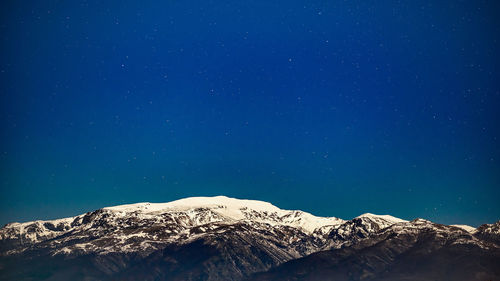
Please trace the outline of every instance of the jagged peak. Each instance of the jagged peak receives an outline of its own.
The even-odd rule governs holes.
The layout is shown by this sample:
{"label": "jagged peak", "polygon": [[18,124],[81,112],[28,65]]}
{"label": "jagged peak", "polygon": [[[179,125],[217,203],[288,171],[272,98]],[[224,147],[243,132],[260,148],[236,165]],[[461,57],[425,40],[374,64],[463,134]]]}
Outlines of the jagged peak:
{"label": "jagged peak", "polygon": [[433,222],[432,222],[429,220],[428,220],[421,218],[417,218],[411,221],[411,222],[415,224],[433,224]]}
{"label": "jagged peak", "polygon": [[451,226],[459,228],[464,230],[470,233],[472,233],[476,232],[476,228],[468,225],[449,225]]}
{"label": "jagged peak", "polygon": [[362,218],[377,219],[381,219],[391,223],[397,223],[406,222],[408,221],[389,215],[378,215],[370,213],[365,213],[355,218]]}

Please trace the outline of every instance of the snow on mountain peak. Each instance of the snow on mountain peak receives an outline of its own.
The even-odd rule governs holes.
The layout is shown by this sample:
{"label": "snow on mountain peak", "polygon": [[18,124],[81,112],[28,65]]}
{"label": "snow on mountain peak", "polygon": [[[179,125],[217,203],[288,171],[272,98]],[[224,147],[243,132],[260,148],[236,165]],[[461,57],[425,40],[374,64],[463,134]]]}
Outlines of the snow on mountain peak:
{"label": "snow on mountain peak", "polygon": [[468,225],[450,225],[456,227],[457,227],[466,231],[470,233],[474,233],[476,230],[477,229],[473,227]]}
{"label": "snow on mountain peak", "polygon": [[158,213],[183,212],[191,212],[200,209],[207,209],[231,221],[246,220],[252,220],[266,223],[274,225],[283,225],[300,228],[307,232],[311,232],[320,227],[332,225],[337,225],[345,221],[334,217],[317,217],[304,211],[295,211],[283,210],[267,202],[255,200],[237,199],[224,196],[216,196],[214,197],[190,197],[166,203],[140,203],[103,208],[102,209],[124,214],[136,212],[143,214],[150,215]]}
{"label": "snow on mountain peak", "polygon": [[199,208],[218,208],[223,207],[227,209],[234,209],[249,208],[257,211],[274,212],[280,211],[280,209],[270,203],[262,201],[230,198],[225,196],[217,196],[213,197],[190,197],[166,203],[138,203],[104,208],[105,210],[109,210],[123,212],[132,212],[151,213],[163,211],[181,211]]}
{"label": "snow on mountain peak", "polygon": [[355,218],[367,218],[375,220],[383,220],[388,222],[392,224],[404,222],[408,222],[407,221],[399,218],[394,217],[390,215],[378,215],[370,213],[365,213]]}

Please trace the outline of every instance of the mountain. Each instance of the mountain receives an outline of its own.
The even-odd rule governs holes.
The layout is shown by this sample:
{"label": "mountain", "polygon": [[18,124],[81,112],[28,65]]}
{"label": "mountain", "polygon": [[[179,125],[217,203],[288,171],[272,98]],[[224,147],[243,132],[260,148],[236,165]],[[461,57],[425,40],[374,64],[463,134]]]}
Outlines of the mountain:
{"label": "mountain", "polygon": [[[477,229],[466,226],[444,226],[421,220],[407,221],[386,215],[365,214],[348,221],[333,217],[317,217],[302,211],[283,210],[267,202],[235,199],[222,196],[212,197],[193,197],[166,203],[141,203],[104,208],[74,217],[48,221],[38,221],[23,223],[11,223],[0,229],[0,280],[233,280],[375,280],[380,277],[395,278],[413,263],[414,272],[418,272],[422,261],[436,259],[421,268],[432,269],[442,264],[448,266],[460,265],[464,272],[494,280],[500,275],[495,269],[500,260],[498,254],[500,233],[498,224],[481,226]],[[444,260],[447,254],[461,259]],[[423,277],[442,276],[438,274]],[[461,266],[469,262],[470,266]]]}
{"label": "mountain", "polygon": [[[418,219],[413,221],[394,224],[352,244],[345,247],[314,253],[308,256],[287,262],[266,272],[253,275],[249,280],[256,280],[260,281],[269,280],[277,281],[284,280],[363,280],[369,281],[387,280],[500,280],[500,246],[498,242],[500,222],[490,225],[483,225],[477,231],[469,232],[470,227],[459,227],[436,224],[422,219]],[[485,235],[496,239],[482,239]]]}
{"label": "mountain", "polygon": [[12,280],[29,280],[33,278],[56,280],[78,279],[93,280],[113,279],[128,280],[156,280],[160,279],[179,280],[230,280],[239,279],[251,273],[263,271],[282,263],[330,247],[330,241],[322,235],[331,228],[344,223],[342,219],[317,217],[305,212],[282,210],[266,202],[250,200],[240,200],[219,196],[189,198],[163,204],[142,203],[105,208],[75,217],[56,220],[9,224],[0,230],[0,278]]}

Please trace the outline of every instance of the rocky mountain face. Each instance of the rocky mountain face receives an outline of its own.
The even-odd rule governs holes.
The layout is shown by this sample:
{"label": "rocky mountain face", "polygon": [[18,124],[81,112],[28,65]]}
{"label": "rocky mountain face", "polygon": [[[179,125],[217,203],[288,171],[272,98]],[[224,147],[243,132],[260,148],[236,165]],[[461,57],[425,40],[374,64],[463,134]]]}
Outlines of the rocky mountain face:
{"label": "rocky mountain face", "polygon": [[436,224],[422,219],[418,219],[413,221],[394,224],[338,249],[317,252],[302,258],[287,262],[266,272],[254,274],[249,280],[365,280],[373,281],[381,280],[500,280],[500,246],[498,242],[500,222],[490,225],[483,225],[477,231],[469,232],[461,228]]}
{"label": "rocky mountain face", "polygon": [[[75,217],[56,220],[8,224],[0,230],[0,280],[379,280],[449,280],[441,278],[457,265],[461,268],[452,272],[459,280],[498,280],[500,224],[484,225],[476,229],[471,228],[439,225],[424,220],[406,221],[389,216],[366,214],[347,221],[341,219],[317,217],[305,212],[282,210],[266,202],[234,199],[222,196],[214,197],[194,197],[162,204],[143,203],[104,208]],[[426,271],[426,275],[409,274]]]}

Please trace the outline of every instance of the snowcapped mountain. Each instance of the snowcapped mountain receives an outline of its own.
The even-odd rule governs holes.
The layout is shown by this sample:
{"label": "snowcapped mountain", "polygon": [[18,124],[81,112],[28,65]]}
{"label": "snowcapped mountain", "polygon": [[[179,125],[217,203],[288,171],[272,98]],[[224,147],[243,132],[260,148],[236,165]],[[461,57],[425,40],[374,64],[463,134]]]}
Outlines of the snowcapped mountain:
{"label": "snowcapped mountain", "polygon": [[457,235],[453,243],[474,245],[483,249],[498,249],[499,225],[485,225],[477,229],[466,226],[442,226],[423,220],[406,221],[387,215],[364,214],[351,220],[344,220],[333,217],[318,217],[302,211],[280,209],[272,204],[263,201],[234,199],[223,196],[212,197],[193,197],[166,203],[141,203],[104,208],[74,217],[55,220],[20,223],[11,223],[0,229],[0,280],[235,280],[253,278],[252,274],[277,269],[285,263],[311,256],[320,251],[335,251],[369,244],[383,237],[419,236],[430,229],[441,236]]}
{"label": "snowcapped mountain", "polygon": [[[114,252],[120,252],[149,251],[158,249],[169,243],[195,239],[208,233],[217,232],[221,227],[238,224],[246,224],[250,226],[259,228],[278,229],[289,228],[304,235],[311,235],[317,230],[324,228],[332,228],[345,222],[341,219],[317,217],[305,212],[282,210],[271,204],[263,201],[234,199],[223,196],[215,197],[196,197],[183,199],[167,203],[141,203],[104,208],[96,211],[69,218],[47,221],[39,221],[23,223],[10,223],[0,230],[0,237],[4,254],[9,254],[29,249],[34,246],[51,248],[54,254],[68,254],[76,252],[104,254]],[[104,248],[102,239],[109,242]]]}

